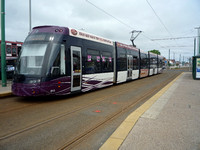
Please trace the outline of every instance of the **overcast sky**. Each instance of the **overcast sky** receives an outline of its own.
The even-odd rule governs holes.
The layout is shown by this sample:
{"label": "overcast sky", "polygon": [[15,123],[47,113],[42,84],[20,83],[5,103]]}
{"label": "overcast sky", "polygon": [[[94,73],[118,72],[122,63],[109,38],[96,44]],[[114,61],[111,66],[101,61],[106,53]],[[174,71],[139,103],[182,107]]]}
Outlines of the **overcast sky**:
{"label": "overcast sky", "polygon": [[[32,0],[32,27],[43,25],[55,25],[75,28],[76,29],[83,29],[87,32],[127,44],[131,44],[130,40],[131,34],[130,35],[131,30],[140,30],[144,32],[134,41],[137,47],[145,51],[157,49],[167,58],[169,49],[171,50],[171,58],[176,57],[178,61],[180,54],[185,57],[185,61],[189,57],[193,55],[194,51],[194,39],[190,38],[178,40],[171,40],[151,41],[151,39],[159,39],[177,37],[197,36],[197,30],[193,28],[200,26],[200,0],[148,0],[149,4],[148,5],[147,0],[88,0],[92,3],[105,11],[114,17],[112,17],[106,14],[92,5],[86,0]],[[15,41],[24,41],[29,31],[29,0],[5,0],[6,10],[6,40]],[[152,7],[157,15],[153,12]],[[123,23],[118,22],[119,19]],[[159,16],[160,22],[157,16]]]}

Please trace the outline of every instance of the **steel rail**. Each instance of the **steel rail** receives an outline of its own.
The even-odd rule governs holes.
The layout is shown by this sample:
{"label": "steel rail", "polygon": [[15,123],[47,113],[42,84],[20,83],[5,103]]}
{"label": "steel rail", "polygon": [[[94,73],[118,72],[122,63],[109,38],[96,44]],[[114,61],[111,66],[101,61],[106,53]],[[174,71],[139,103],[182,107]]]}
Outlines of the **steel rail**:
{"label": "steel rail", "polygon": [[[24,128],[22,128],[18,130],[14,131],[11,133],[9,133],[0,137],[0,140],[3,140],[11,137],[22,133],[30,130],[37,127],[42,125],[48,123],[57,119],[61,119],[59,118],[64,117],[73,113],[77,112],[81,110],[86,109],[89,107],[99,103],[111,97],[115,97],[120,95],[129,91],[131,91],[134,89],[132,88],[128,89],[128,90],[126,89],[122,90],[119,92],[117,92],[114,94],[107,95],[100,98],[97,98],[96,102],[90,104],[82,107],[77,107],[75,110],[71,111],[64,112],[56,115],[43,121],[37,122],[39,123],[34,123],[34,124]],[[144,81],[139,83],[141,84],[139,85],[143,85],[147,83]],[[26,107],[21,107],[24,108]],[[17,110],[19,110],[18,108]]]}
{"label": "steel rail", "polygon": [[[179,74],[179,73],[175,75],[174,75],[167,80],[162,83],[158,85],[157,86],[146,93],[141,97],[138,97],[137,100],[123,108],[119,110],[119,111],[112,115],[108,117],[104,120],[101,122],[100,122],[93,127],[86,131],[73,138],[72,140],[67,142],[62,146],[57,149],[60,150],[64,150],[71,149],[76,146],[84,140],[84,138],[85,138],[91,134],[96,130],[104,125],[110,121],[116,118],[130,109],[141,102],[146,100],[150,97],[157,92],[166,85],[172,80],[176,78]],[[131,97],[130,99],[132,99]]]}

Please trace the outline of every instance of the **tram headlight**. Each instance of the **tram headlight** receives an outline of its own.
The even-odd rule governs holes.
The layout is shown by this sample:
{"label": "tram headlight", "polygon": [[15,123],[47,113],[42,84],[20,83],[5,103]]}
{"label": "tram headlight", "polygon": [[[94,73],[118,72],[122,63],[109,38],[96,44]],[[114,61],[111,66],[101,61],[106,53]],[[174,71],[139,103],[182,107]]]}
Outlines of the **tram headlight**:
{"label": "tram headlight", "polygon": [[41,80],[39,79],[32,79],[28,81],[30,82],[28,83],[33,84],[40,83]]}

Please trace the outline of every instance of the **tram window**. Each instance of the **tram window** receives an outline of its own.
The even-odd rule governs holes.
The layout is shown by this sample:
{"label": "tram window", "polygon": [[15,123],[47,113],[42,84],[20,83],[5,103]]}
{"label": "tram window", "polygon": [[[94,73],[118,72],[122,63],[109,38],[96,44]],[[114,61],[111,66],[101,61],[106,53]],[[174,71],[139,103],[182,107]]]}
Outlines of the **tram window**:
{"label": "tram window", "polygon": [[17,52],[16,51],[16,47],[12,47],[12,55],[15,56],[16,56]]}
{"label": "tram window", "polygon": [[19,55],[21,51],[21,47],[17,47],[17,55]]}
{"label": "tram window", "polygon": [[86,73],[90,74],[91,73],[97,73],[101,72],[101,66],[100,55],[100,51],[96,50],[87,49],[89,50],[87,50],[86,61]]}
{"label": "tram window", "polygon": [[145,65],[143,64],[145,64],[144,59],[145,58],[141,58],[141,70],[142,68],[143,70]]}
{"label": "tram window", "polygon": [[66,73],[65,57],[65,49],[64,45],[60,44],[53,44],[51,53],[50,54],[49,58],[47,75],[49,74],[54,77],[56,76],[65,75]]}
{"label": "tram window", "polygon": [[66,68],[65,63],[65,47],[62,43],[61,47],[60,58],[60,71],[61,75],[62,75],[66,74],[66,70],[65,66]]}
{"label": "tram window", "polygon": [[145,69],[148,69],[149,67],[149,60],[147,56],[145,59]]}
{"label": "tram window", "polygon": [[154,64],[157,66],[158,61],[157,63],[157,57],[154,61]]}
{"label": "tram window", "polygon": [[147,69],[149,64],[148,59],[146,54],[141,54],[141,69]]}
{"label": "tram window", "polygon": [[118,71],[123,71],[127,70],[127,61],[126,54],[124,53],[119,53],[118,56],[118,61],[117,59],[118,63]]}
{"label": "tram window", "polygon": [[141,54],[140,58],[141,56],[140,61],[140,67],[142,70],[144,65],[143,58],[143,54]]}
{"label": "tram window", "polygon": [[102,69],[105,73],[106,72],[112,71],[112,53],[108,52],[102,52]]}
{"label": "tram window", "polygon": [[51,69],[51,75],[54,76],[60,75],[60,51],[56,58]]}
{"label": "tram window", "polygon": [[47,44],[32,44],[30,45],[28,44],[24,46],[23,53],[21,54],[20,61],[19,72],[20,74],[24,74],[39,75],[42,71],[42,66],[46,49],[47,48]]}
{"label": "tram window", "polygon": [[9,45],[7,45],[6,50],[7,54],[11,54],[11,46]]}
{"label": "tram window", "polygon": [[159,58],[159,67],[162,68],[163,63],[161,58],[160,60]]}
{"label": "tram window", "polygon": [[157,61],[156,57],[151,57],[150,60],[150,68],[158,67],[157,66]]}
{"label": "tram window", "polygon": [[150,68],[152,69],[154,67],[154,63],[152,62],[154,62],[154,58],[150,58]]}
{"label": "tram window", "polygon": [[80,52],[78,51],[73,51],[73,70],[75,73],[79,73],[80,71]]}
{"label": "tram window", "polygon": [[138,68],[138,58],[139,57],[135,56],[133,58],[133,70],[137,70]]}

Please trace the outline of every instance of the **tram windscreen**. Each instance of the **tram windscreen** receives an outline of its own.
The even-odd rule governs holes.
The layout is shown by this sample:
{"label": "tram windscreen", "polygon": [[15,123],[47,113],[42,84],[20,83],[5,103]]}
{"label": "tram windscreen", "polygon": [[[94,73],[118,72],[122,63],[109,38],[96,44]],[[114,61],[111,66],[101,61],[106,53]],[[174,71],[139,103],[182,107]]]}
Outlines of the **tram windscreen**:
{"label": "tram windscreen", "polygon": [[42,68],[44,57],[47,47],[47,43],[42,43],[44,44],[29,44],[23,45],[22,53],[21,53],[19,66],[18,70],[19,74],[39,75],[41,74]]}

